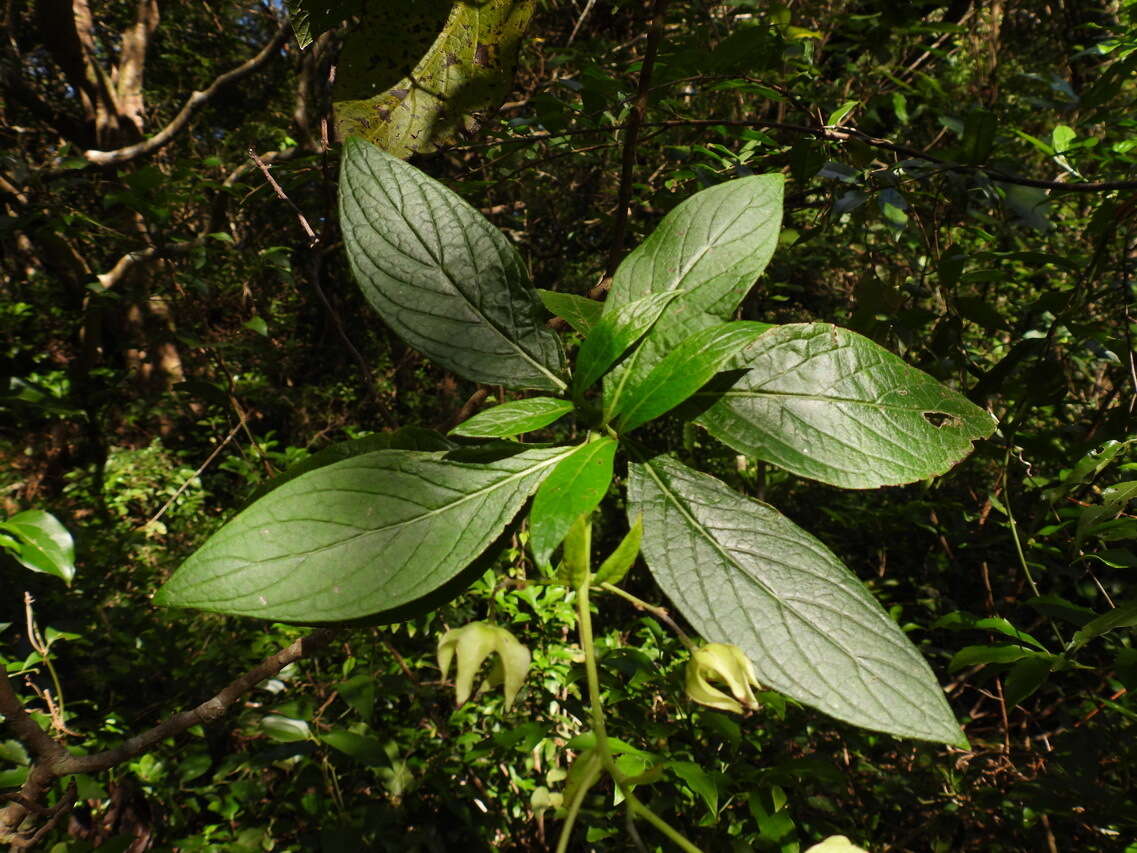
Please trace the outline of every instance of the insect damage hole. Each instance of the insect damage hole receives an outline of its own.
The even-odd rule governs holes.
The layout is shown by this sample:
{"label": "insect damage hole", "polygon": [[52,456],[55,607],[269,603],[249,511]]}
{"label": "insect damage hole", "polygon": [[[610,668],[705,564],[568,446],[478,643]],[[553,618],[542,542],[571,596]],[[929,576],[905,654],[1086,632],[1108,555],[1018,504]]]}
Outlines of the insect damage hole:
{"label": "insect damage hole", "polygon": [[935,427],[940,429],[946,425],[958,425],[959,419],[952,415],[946,413],[933,411],[926,411],[922,413],[925,420]]}

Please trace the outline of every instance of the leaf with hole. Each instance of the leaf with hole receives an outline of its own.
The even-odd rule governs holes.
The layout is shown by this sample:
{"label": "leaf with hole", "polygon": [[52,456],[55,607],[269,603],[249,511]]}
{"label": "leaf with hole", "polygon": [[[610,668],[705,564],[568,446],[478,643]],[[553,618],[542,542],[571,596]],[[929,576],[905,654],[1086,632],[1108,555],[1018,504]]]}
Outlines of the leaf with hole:
{"label": "leaf with hole", "polygon": [[536,448],[482,463],[453,461],[441,453],[383,450],[350,458],[309,472],[275,489],[228,522],[183,564],[159,592],[155,603],[304,624],[326,623],[359,619],[416,602],[446,584],[483,552],[508,525],[543,479],[573,448]]}
{"label": "leaf with hole", "polygon": [[783,325],[756,339],[733,364],[747,371],[732,383],[705,388],[695,398],[709,408],[697,419],[711,434],[738,452],[767,461],[794,473],[844,488],[865,488],[911,482],[944,472],[970,453],[973,441],[990,436],[996,425],[990,414],[863,336],[827,323]]}
{"label": "leaf with hole", "polygon": [[630,465],[628,512],[644,516],[643,554],[660,587],[707,641],[737,644],[753,662],[759,681],[797,700],[854,725],[907,737],[958,744],[966,742],[930,669],[918,651],[858,579],[824,545],[765,504],[742,497],[717,480],[660,455]]}
{"label": "leaf with hole", "polygon": [[543,324],[540,307],[518,252],[482,215],[453,192],[411,166],[360,139],[352,137],[344,146],[339,195],[341,223],[351,270],[369,302],[400,337],[443,366],[473,381],[513,388],[564,390],[565,359],[558,337]]}

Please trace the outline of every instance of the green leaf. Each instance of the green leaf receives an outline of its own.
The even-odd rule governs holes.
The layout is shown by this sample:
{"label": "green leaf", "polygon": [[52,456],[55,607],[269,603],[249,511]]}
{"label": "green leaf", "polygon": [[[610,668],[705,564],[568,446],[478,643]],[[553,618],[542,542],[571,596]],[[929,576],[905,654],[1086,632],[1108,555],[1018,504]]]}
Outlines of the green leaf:
{"label": "green leaf", "polygon": [[612,479],[614,458],[617,443],[608,436],[576,447],[545,479],[535,495],[530,515],[530,546],[538,565],[546,565],[553,551],[563,540],[576,519],[593,511],[603,498]]}
{"label": "green leaf", "polygon": [[1028,644],[1045,653],[1047,648],[1031,635],[1019,629],[1007,620],[1001,617],[992,617],[980,618],[971,614],[955,611],[940,618],[930,627],[934,629],[943,628],[954,630],[963,630],[968,629],[987,630],[1000,633],[1021,643]]}
{"label": "green leaf", "polygon": [[617,547],[600,566],[594,575],[593,583],[597,585],[608,583],[616,585],[621,582],[634,563],[639,554],[642,541],[642,534],[643,526],[642,515],[638,515],[631,525],[628,532]]}
{"label": "green leaf", "polygon": [[1015,707],[1031,695],[1045,683],[1052,669],[1053,664],[1051,659],[1044,657],[1029,657],[1015,663],[1007,675],[1004,685],[1004,701],[1008,709]]}
{"label": "green leaf", "polygon": [[0,542],[17,561],[30,570],[59,577],[69,586],[76,572],[74,562],[75,556],[73,540],[69,532],[55,516],[40,510],[27,510],[12,516],[0,524],[0,531],[5,531],[15,537],[15,542]]}
{"label": "green leaf", "polygon": [[353,138],[345,143],[339,194],[341,222],[351,270],[368,300],[397,334],[441,365],[473,381],[515,388],[563,390],[564,357],[558,337],[545,326],[523,264],[513,245],[476,210],[443,185],[361,139]]}
{"label": "green leaf", "polygon": [[830,113],[826,122],[826,126],[838,126],[843,119],[856,107],[858,106],[859,102],[854,100],[844,101],[840,107]]}
{"label": "green leaf", "polygon": [[245,503],[246,507],[274,489],[303,474],[324,466],[363,454],[385,449],[420,450],[429,451],[454,449],[455,445],[439,433],[422,427],[406,426],[391,432],[378,433],[330,445],[291,466],[277,477],[255,489]]}
{"label": "green leaf", "polygon": [[307,740],[311,734],[308,724],[303,720],[289,718],[277,715],[268,715],[261,720],[261,726],[265,733],[274,740],[281,742],[295,742]]}
{"label": "green leaf", "polygon": [[477,2],[442,0],[386,0],[379,4],[371,3],[359,25],[350,30],[339,58],[332,95],[337,139],[359,135],[399,157],[435,150],[437,145],[477,129],[476,113],[497,106],[508,93],[522,40],[537,0],[481,0]]}
{"label": "green leaf", "polygon": [[953,655],[948,668],[952,673],[964,668],[980,664],[997,663],[1001,664],[1014,662],[1030,657],[1042,657],[1049,661],[1052,656],[1018,645],[1000,644],[1002,645],[975,645],[965,647]]}
{"label": "green leaf", "polygon": [[374,765],[385,766],[390,764],[390,759],[383,744],[377,739],[342,729],[335,729],[320,735],[320,740],[339,751],[357,760],[366,765]]}
{"label": "green leaf", "polygon": [[737,361],[748,371],[727,389],[704,389],[696,398],[711,405],[698,421],[713,435],[738,452],[770,462],[796,474],[846,488],[865,488],[910,482],[946,471],[972,451],[972,442],[990,435],[996,426],[993,417],[966,399],[862,336],[825,323],[783,325],[758,338]]}
{"label": "green leaf", "polygon": [[541,480],[572,448],[532,449],[492,461],[475,464],[447,459],[440,453],[386,450],[365,454],[311,471],[275,489],[232,519],[183,564],[156,596],[155,603],[306,624],[355,620],[419,600],[452,579],[488,547],[514,517]]}
{"label": "green leaf", "polygon": [[604,314],[582,343],[577,359],[574,385],[577,392],[583,392],[605,373],[656,321],[662,312],[673,299],[680,295],[681,291],[668,291],[651,295],[627,304],[612,312]]}
{"label": "green leaf", "polygon": [[760,682],[848,723],[897,735],[962,745],[966,743],[930,668],[910,641],[854,575],[824,545],[765,504],[742,497],[717,480],[663,456],[630,465],[629,514],[644,513],[644,557],[662,589],[706,640],[738,645],[752,661]]}
{"label": "green leaf", "polygon": [[362,11],[362,0],[340,0],[333,2],[326,0],[285,0],[285,6],[288,11],[291,24],[301,51],[309,46],[313,40],[329,29],[337,25],[346,18]]}
{"label": "green leaf", "polygon": [[604,303],[578,295],[538,289],[536,293],[548,311],[563,319],[579,333],[587,335],[600,319],[604,308]]}
{"label": "green leaf", "polygon": [[471,437],[503,438],[518,435],[547,426],[572,411],[574,407],[570,401],[546,397],[538,397],[505,403],[479,413],[451,430],[450,434]]}
{"label": "green leaf", "polygon": [[705,384],[728,362],[752,341],[772,328],[769,324],[739,321],[714,325],[693,333],[659,362],[643,379],[638,381],[626,373],[630,386],[615,395],[620,406],[607,414],[609,418],[618,418],[618,432],[629,431],[665,413],[685,400]]}
{"label": "green leaf", "polygon": [[605,408],[612,411],[620,405],[619,392],[629,384],[622,374],[630,373],[634,382],[641,380],[659,360],[695,331],[733,318],[734,313],[770,260],[778,240],[782,214],[783,177],[775,174],[737,179],[700,191],[667,214],[652,234],[623,260],[616,272],[603,310],[606,315],[650,294],[677,290],[685,292],[668,306],[644,340],[605,380]]}
{"label": "green leaf", "polygon": [[962,144],[964,162],[971,165],[978,165],[984,163],[990,155],[995,140],[997,129],[997,122],[995,114],[987,110],[977,108],[969,112],[964,122]]}
{"label": "green leaf", "polygon": [[709,811],[713,814],[717,814],[719,792],[712,778],[697,763],[682,761],[668,761],[665,766],[677,777],[687,784],[690,789],[703,799]]}
{"label": "green leaf", "polygon": [[1093,619],[1075,633],[1072,642],[1072,648],[1077,649],[1083,646],[1092,639],[1115,629],[1132,627],[1137,625],[1137,599],[1119,605],[1106,613]]}

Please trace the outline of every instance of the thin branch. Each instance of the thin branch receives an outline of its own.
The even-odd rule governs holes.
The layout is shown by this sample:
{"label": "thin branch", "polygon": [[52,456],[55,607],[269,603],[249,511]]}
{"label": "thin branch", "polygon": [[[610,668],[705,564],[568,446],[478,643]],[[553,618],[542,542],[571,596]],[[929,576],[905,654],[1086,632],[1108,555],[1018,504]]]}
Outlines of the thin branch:
{"label": "thin branch", "polygon": [[272,655],[234,680],[214,696],[190,710],[184,711],[111,749],[89,755],[73,755],[45,733],[28,715],[6,676],[0,678],[0,711],[11,731],[29,748],[36,758],[21,789],[0,812],[0,842],[18,843],[28,837],[19,830],[28,814],[41,814],[40,800],[54,780],[68,775],[100,772],[145,753],[163,740],[181,734],[194,725],[210,723],[220,718],[235,702],[259,683],[279,673],[285,666],[320,650],[337,635],[334,629],[322,627]]}
{"label": "thin branch", "polygon": [[212,723],[218,719],[242,696],[263,681],[277,674],[287,665],[313,654],[329,644],[337,632],[329,627],[316,630],[269,657],[237,678],[211,698],[192,709],[176,714],[164,722],[138,735],[128,739],[117,747],[88,756],[73,756],[68,754],[55,770],[57,776],[99,772],[141,755],[165,739],[180,734],[195,725]]}
{"label": "thin branch", "polygon": [[[1125,180],[1090,182],[1066,182],[1027,178],[1010,174],[994,167],[954,163],[929,152],[876,137],[852,127],[814,126],[759,119],[673,119],[668,120],[640,122],[640,128],[653,127],[658,128],[747,127],[787,131],[830,141],[843,142],[855,139],[871,147],[889,151],[913,159],[925,160],[949,172],[983,174],[998,182],[1062,192],[1101,192],[1137,189],[1137,180]],[[524,137],[487,143],[496,145],[555,139],[563,137],[595,133],[609,133],[631,127],[629,123],[593,128],[579,128],[554,132],[537,132]],[[468,145],[461,148],[476,147]]]}
{"label": "thin branch", "polygon": [[122,163],[150,154],[168,144],[189,122],[198,109],[218,94],[224,87],[253,73],[269,61],[287,41],[291,26],[285,21],[267,45],[256,55],[242,64],[219,76],[204,90],[193,92],[175,118],[153,136],[139,143],[110,151],[88,150],[82,155],[92,165],[108,165]]}
{"label": "thin branch", "polygon": [[37,759],[49,761],[65,760],[70,755],[62,746],[53,739],[30,717],[13,688],[8,675],[4,674],[0,676],[0,713],[4,717],[6,725],[19,741],[26,745]]}
{"label": "thin branch", "polygon": [[626,126],[620,181],[612,242],[608,259],[605,278],[610,279],[621,259],[628,218],[633,175],[639,131],[645,115],[650,95],[651,79],[658,50],[664,31],[664,22],[668,0],[655,0],[644,55],[641,66],[636,99]]}
{"label": "thin branch", "polygon": [[267,181],[273,189],[278,198],[290,205],[296,215],[299,222],[309,239],[309,247],[315,247],[319,242],[319,238],[314,231],[300,208],[289,198],[280,185],[273,177],[267,165],[251,147],[248,151],[249,156],[261,171]]}

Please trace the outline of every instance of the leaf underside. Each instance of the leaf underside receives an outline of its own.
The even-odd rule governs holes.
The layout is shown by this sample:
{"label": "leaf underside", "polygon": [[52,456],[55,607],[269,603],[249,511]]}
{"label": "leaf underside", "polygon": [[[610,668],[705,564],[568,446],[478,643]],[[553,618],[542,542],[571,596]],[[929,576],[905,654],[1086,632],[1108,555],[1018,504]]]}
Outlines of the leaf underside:
{"label": "leaf underside", "polygon": [[280,486],[227,523],[178,569],[156,598],[156,603],[305,624],[346,621],[390,610],[421,599],[451,579],[484,551],[511,521],[547,473],[573,448],[530,449],[495,461],[473,464],[449,460],[441,453],[387,450],[364,454],[314,470]]}
{"label": "leaf underside", "polygon": [[740,453],[770,462],[794,473],[845,488],[866,488],[911,482],[947,471],[972,450],[972,442],[989,436],[997,425],[992,416],[963,397],[868,339],[846,329],[822,323],[783,325],[757,338],[733,364],[747,372],[726,389],[709,387],[696,394],[696,400],[710,407],[697,419],[711,434]]}
{"label": "leaf underside", "polygon": [[471,380],[514,388],[563,390],[564,356],[558,337],[543,325],[541,309],[517,251],[482,215],[454,193],[411,166],[360,139],[352,138],[345,143],[339,195],[342,230],[352,271],[369,302],[400,337],[438,363]]}
{"label": "leaf underside", "polygon": [[644,514],[643,556],[664,592],[707,641],[737,644],[750,656],[760,680],[781,692],[844,721],[873,730],[932,741],[960,744],[966,743],[928,664],[857,578],[825,546],[765,504],[742,497],[717,480],[662,456],[630,465],[628,515]]}

